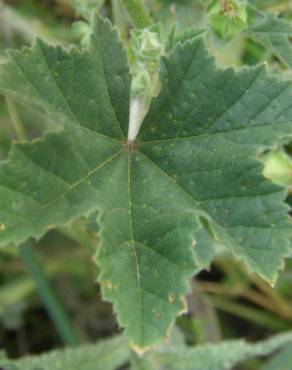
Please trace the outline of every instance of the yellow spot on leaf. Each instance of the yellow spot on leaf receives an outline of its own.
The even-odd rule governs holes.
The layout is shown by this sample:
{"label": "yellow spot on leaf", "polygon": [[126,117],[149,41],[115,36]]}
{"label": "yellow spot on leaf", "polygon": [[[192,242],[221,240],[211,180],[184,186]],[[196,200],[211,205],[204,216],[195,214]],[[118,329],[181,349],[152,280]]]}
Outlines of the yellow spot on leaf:
{"label": "yellow spot on leaf", "polygon": [[173,303],[175,299],[175,294],[172,292],[171,291],[168,295],[168,301],[171,303]]}
{"label": "yellow spot on leaf", "polygon": [[104,284],[106,288],[110,289],[110,290],[114,288],[114,286],[112,282],[113,281],[107,280],[102,283]]}

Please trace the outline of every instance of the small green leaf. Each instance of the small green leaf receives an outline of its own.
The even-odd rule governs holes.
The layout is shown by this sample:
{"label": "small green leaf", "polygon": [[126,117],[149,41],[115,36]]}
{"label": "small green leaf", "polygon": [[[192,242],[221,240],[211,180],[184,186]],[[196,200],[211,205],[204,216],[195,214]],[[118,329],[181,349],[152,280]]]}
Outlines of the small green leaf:
{"label": "small green leaf", "polygon": [[189,40],[193,39],[196,37],[204,35],[206,29],[202,28],[203,27],[199,28],[190,27],[186,28],[182,31],[178,31],[176,26],[174,26],[169,33],[167,41],[165,48],[167,52],[170,52],[176,45],[180,43],[182,44]]}
{"label": "small green leaf", "polygon": [[90,21],[93,17],[93,16],[102,5],[104,2],[104,0],[67,0],[70,5],[85,19]]}
{"label": "small green leaf", "polygon": [[208,20],[212,28],[216,34],[225,39],[229,39],[236,36],[245,28],[247,21],[247,15],[246,6],[245,2],[236,0],[227,0],[223,1],[213,0],[208,7]]}
{"label": "small green leaf", "polygon": [[274,182],[283,186],[291,187],[292,183],[292,161],[291,157],[286,154],[283,150],[273,150],[263,156],[263,160],[265,164],[264,175],[270,179]]}
{"label": "small green leaf", "polygon": [[250,8],[250,19],[251,24],[249,30],[249,35],[254,39],[259,42],[269,50],[272,54],[276,56],[286,65],[290,68],[292,68],[292,47],[291,43],[292,31],[292,26],[291,22],[286,21],[271,13],[264,12],[260,11]]}

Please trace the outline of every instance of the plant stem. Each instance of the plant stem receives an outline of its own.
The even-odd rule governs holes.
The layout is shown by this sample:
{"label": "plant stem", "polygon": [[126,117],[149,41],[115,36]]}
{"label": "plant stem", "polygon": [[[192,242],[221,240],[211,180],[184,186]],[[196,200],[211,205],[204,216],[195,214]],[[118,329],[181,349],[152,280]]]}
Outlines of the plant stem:
{"label": "plant stem", "polygon": [[150,16],[149,12],[144,3],[143,0],[122,0],[122,2],[130,17],[133,25],[136,28],[145,28],[150,27],[153,23],[153,22]]}
{"label": "plant stem", "polygon": [[137,136],[143,120],[145,115],[147,111],[145,105],[144,99],[142,97],[136,96],[131,99],[130,110],[130,116],[128,132],[128,141],[131,142],[135,142],[135,140]]}
{"label": "plant stem", "polygon": [[12,123],[17,136],[18,140],[23,141],[25,141],[27,138],[21,121],[19,116],[14,102],[10,97],[6,96],[5,96],[7,107],[11,120]]}
{"label": "plant stem", "polygon": [[215,307],[220,310],[242,318],[249,321],[254,322],[258,325],[269,328],[269,329],[277,331],[288,330],[291,324],[288,321],[282,320],[276,316],[262,310],[260,310],[241,304],[228,300],[224,297],[209,296],[209,298]]}
{"label": "plant stem", "polygon": [[126,40],[127,38],[127,29],[128,25],[125,11],[124,10],[120,1],[121,0],[111,0],[112,17],[113,21],[113,22],[118,29],[120,33],[122,40]]}
{"label": "plant stem", "polygon": [[73,346],[79,344],[79,340],[61,303],[58,299],[49,283],[45,274],[36,256],[32,247],[29,242],[27,242],[20,245],[19,248],[20,254],[23,260],[26,264],[28,269],[32,276],[37,288],[38,293],[46,308],[48,313],[56,328],[60,336],[65,344]]}

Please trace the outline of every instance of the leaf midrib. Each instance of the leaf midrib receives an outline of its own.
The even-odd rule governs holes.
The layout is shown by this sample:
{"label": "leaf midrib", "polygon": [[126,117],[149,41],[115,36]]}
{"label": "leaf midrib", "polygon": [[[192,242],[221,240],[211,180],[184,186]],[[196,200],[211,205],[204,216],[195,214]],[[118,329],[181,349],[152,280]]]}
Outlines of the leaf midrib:
{"label": "leaf midrib", "polygon": [[140,327],[140,343],[144,343],[144,339],[145,337],[143,327],[143,322],[142,318],[144,318],[143,305],[142,283],[141,278],[138,256],[136,248],[136,242],[134,232],[134,222],[132,210],[132,196],[131,198],[132,190],[132,175],[131,177],[132,171],[132,157],[130,153],[128,153],[128,184],[127,182],[128,190],[128,203],[129,223],[132,248],[133,249],[136,266],[135,265],[137,278],[138,292],[139,299],[138,306],[138,310],[140,313],[140,318],[137,323]]}
{"label": "leaf midrib", "polygon": [[[142,140],[141,145],[145,144],[166,143],[171,142],[186,141],[199,138],[202,138],[215,135],[227,135],[232,134],[235,132],[240,132],[253,129],[258,129],[262,128],[264,130],[268,127],[275,127],[275,123],[268,124],[262,123],[258,125],[250,125],[246,127],[238,128],[226,131],[217,131],[209,132],[202,134],[187,136],[176,137],[168,138],[155,139],[147,140]],[[286,121],[276,125],[290,125],[290,122]],[[292,132],[289,136],[288,133],[285,136],[285,138],[291,136],[292,138]]]}

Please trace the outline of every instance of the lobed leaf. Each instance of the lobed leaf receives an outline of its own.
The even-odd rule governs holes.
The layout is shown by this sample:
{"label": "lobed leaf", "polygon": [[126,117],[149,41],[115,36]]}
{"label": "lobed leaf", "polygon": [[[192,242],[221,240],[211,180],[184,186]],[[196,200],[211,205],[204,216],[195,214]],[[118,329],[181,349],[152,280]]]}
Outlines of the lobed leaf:
{"label": "lobed leaf", "polygon": [[277,271],[290,249],[291,226],[284,203],[285,193],[282,188],[265,179],[262,174],[263,166],[256,158],[258,153],[290,137],[292,132],[292,84],[269,75],[262,66],[235,71],[231,69],[218,70],[206,50],[202,39],[190,36],[173,48],[168,58],[162,59],[161,74],[162,89],[158,97],[154,99],[135,143],[126,143],[129,115],[130,81],[125,53],[116,33],[107,21],[99,19],[95,23],[89,47],[80,51],[73,49],[68,51],[37,41],[33,48],[10,54],[10,62],[0,65],[0,90],[20,101],[45,112],[60,124],[60,131],[30,143],[15,143],[8,159],[0,164],[0,244],[20,243],[30,237],[39,237],[52,227],[67,223],[80,216],[99,211],[100,245],[96,260],[100,270],[99,279],[104,297],[113,303],[120,324],[125,327],[126,334],[136,349],[143,349],[163,339],[175,317],[185,309],[184,296],[188,288],[187,281],[197,271],[207,266],[212,259],[214,242],[223,244],[252,269],[269,281],[275,282]]}
{"label": "lobed leaf", "polygon": [[[0,220],[1,225],[0,242],[3,246],[9,242],[20,243],[30,236],[39,237],[49,228],[69,222],[76,217],[100,210],[101,244],[97,260],[101,270],[99,278],[104,297],[114,303],[121,324],[126,326],[126,332],[134,344],[144,347],[163,338],[175,315],[184,309],[183,295],[187,289],[186,281],[193,273],[195,266],[192,247],[194,240],[193,235],[198,227],[197,216],[188,210],[188,204],[185,196],[177,202],[177,192],[166,178],[159,179],[159,173],[148,164],[143,162],[139,152],[129,152],[124,144],[129,105],[129,77],[124,74],[127,69],[124,53],[108,23],[100,19],[93,34],[91,50],[80,52],[73,50],[67,52],[57,47],[50,47],[41,42],[30,51],[26,50],[14,57],[9,64],[2,66],[1,81],[2,90],[27,103],[45,107],[46,111],[61,122],[64,128],[61,132],[48,134],[42,139],[26,144],[16,143],[7,161],[3,162],[0,169]],[[38,74],[33,73],[30,63],[44,57]],[[28,89],[32,92],[33,103],[28,100]],[[95,47],[104,42],[102,49]],[[22,73],[17,75],[20,64]],[[15,75],[17,83],[13,85]],[[115,60],[116,64],[108,60]]]}

